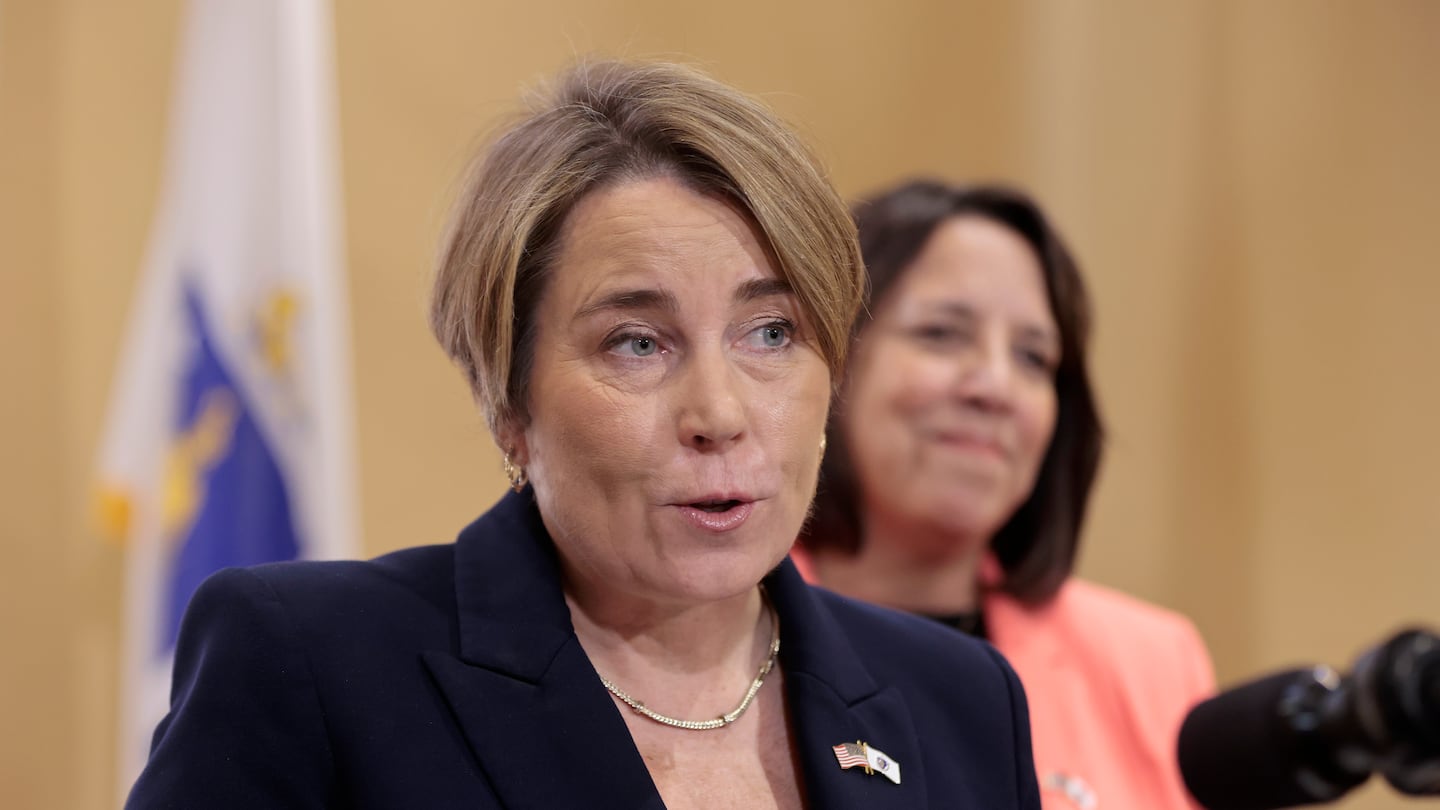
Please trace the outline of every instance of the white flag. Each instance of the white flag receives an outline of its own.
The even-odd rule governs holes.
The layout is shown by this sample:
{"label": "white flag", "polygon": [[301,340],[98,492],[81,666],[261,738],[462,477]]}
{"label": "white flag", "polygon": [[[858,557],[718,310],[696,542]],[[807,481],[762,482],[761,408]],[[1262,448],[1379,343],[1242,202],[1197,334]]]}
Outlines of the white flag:
{"label": "white flag", "polygon": [[204,578],[222,567],[285,559],[351,556],[358,552],[347,297],[342,268],[330,12],[324,0],[191,0],[186,8],[162,195],[121,354],[100,461],[102,516],[126,549],[126,633],[121,698],[119,778],[127,789],[146,759],[152,731],[168,707],[172,654],[179,621],[189,597]]}
{"label": "white flag", "polygon": [[883,752],[871,746],[864,746],[866,758],[869,765],[874,771],[880,773],[888,778],[895,784],[899,784],[901,780],[899,763],[889,757]]}

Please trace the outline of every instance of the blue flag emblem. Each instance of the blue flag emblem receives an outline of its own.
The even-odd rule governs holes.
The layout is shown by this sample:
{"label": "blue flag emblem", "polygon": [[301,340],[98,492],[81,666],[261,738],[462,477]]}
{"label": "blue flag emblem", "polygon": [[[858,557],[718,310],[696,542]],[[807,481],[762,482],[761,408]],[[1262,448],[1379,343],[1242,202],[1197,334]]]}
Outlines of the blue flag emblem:
{"label": "blue flag emblem", "polygon": [[165,463],[163,512],[167,538],[175,545],[168,564],[160,655],[167,655],[174,647],[187,602],[204,579],[222,568],[298,558],[299,547],[289,494],[275,456],[256,423],[254,413],[218,351],[202,300],[192,287],[185,286],[186,321],[196,346],[184,372],[174,438]]}

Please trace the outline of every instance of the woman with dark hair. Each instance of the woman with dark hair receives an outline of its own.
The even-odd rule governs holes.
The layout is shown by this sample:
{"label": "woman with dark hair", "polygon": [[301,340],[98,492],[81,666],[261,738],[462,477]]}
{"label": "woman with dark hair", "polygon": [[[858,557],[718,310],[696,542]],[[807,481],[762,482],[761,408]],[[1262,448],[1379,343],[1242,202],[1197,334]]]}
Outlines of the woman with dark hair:
{"label": "woman with dark hair", "polygon": [[1084,513],[1101,456],[1103,430],[1085,366],[1091,309],[1078,267],[1037,204],[1021,193],[1000,187],[961,188],[917,180],[861,204],[854,210],[869,281],[868,302],[854,328],[851,366],[829,426],[819,494],[795,558],[812,579],[841,593],[923,615],[994,643],[1011,661],[1026,687],[1032,711],[1035,759],[1047,807],[1183,808],[1191,806],[1174,762],[1175,735],[1187,708],[1214,688],[1208,654],[1192,625],[1181,616],[1071,577]]}

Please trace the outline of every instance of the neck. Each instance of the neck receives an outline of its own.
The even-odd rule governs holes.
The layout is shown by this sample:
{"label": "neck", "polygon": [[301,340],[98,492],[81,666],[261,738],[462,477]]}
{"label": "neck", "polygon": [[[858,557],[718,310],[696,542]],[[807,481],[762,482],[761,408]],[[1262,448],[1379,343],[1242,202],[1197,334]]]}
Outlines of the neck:
{"label": "neck", "polygon": [[815,570],[821,584],[830,589],[863,600],[910,612],[932,615],[951,615],[979,609],[978,568],[989,543],[989,536],[958,536],[954,533],[912,524],[899,525],[871,517],[863,528],[860,549],[855,555],[821,549],[814,554]]}
{"label": "neck", "polygon": [[769,654],[773,622],[757,587],[725,600],[691,605],[658,603],[608,589],[566,586],[566,597],[576,635],[599,673],[657,712],[684,719],[710,719],[731,710]]}
{"label": "neck", "polygon": [[576,633],[586,645],[628,656],[640,656],[667,662],[667,666],[679,669],[710,669],[730,656],[738,648],[748,649],[759,629],[769,629],[758,587],[724,600],[695,604],[657,603],[610,590],[567,588],[566,597]]}

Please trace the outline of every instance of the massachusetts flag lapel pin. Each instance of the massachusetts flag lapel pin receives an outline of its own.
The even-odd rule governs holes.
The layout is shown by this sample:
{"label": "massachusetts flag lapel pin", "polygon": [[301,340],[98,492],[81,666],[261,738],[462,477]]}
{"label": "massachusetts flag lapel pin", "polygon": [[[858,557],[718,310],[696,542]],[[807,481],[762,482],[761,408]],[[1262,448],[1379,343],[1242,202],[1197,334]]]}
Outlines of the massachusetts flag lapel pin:
{"label": "massachusetts flag lapel pin", "polygon": [[878,749],[862,741],[851,743],[843,743],[831,747],[842,770],[861,766],[868,776],[878,772],[891,780],[894,784],[901,784],[900,764]]}

